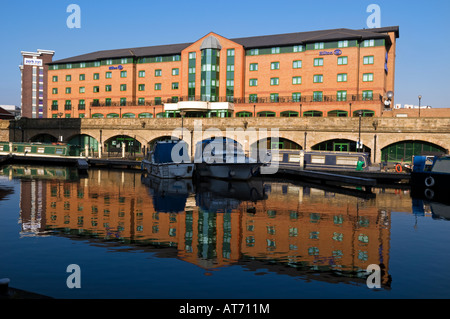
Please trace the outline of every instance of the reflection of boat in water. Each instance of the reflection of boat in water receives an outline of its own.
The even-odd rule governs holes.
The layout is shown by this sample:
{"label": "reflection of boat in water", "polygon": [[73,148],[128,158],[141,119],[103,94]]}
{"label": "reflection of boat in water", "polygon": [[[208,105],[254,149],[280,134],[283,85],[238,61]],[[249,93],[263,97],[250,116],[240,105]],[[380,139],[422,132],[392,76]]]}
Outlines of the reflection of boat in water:
{"label": "reflection of boat in water", "polygon": [[141,182],[149,187],[149,191],[152,196],[154,209],[158,212],[163,212],[167,213],[174,212],[181,212],[185,211],[186,203],[189,196],[194,191],[192,180],[188,179],[162,179],[154,176],[141,174]]}
{"label": "reflection of boat in water", "polygon": [[247,156],[239,143],[229,138],[215,137],[215,138],[204,140],[198,143],[196,147],[195,157],[196,169],[197,174],[202,177],[210,177],[223,179],[242,180],[248,180],[258,172],[263,163]]}
{"label": "reflection of boat in water", "polygon": [[450,195],[450,156],[437,157],[433,156],[415,156],[413,161],[414,165],[411,174],[412,196],[420,198],[424,197],[428,200],[441,201],[450,203],[449,193]]}
{"label": "reflection of boat in water", "polygon": [[214,212],[229,212],[238,208],[241,203],[247,201],[255,202],[266,199],[268,197],[265,193],[264,184],[261,180],[253,179],[249,181],[229,181],[210,178],[212,179],[200,179],[196,189],[196,203],[202,210]]}
{"label": "reflection of boat in water", "polygon": [[433,219],[441,219],[450,221],[450,206],[441,202],[429,201],[421,199],[413,198],[413,214],[419,216],[423,216],[430,213]]}
{"label": "reflection of boat in water", "polygon": [[31,179],[35,179],[60,180],[78,180],[80,176],[76,168],[68,167],[49,167],[45,166],[23,165],[10,165],[4,166],[0,169],[0,175],[7,176],[10,178]]}
{"label": "reflection of boat in water", "polygon": [[[187,144],[183,141],[173,140],[175,141],[160,141],[156,142],[152,150],[147,154],[145,158],[141,163],[141,170],[145,171],[154,176],[166,179],[174,179],[193,178],[194,163],[190,163],[190,159],[186,158],[187,150]],[[178,158],[173,158],[173,155],[180,157]]]}

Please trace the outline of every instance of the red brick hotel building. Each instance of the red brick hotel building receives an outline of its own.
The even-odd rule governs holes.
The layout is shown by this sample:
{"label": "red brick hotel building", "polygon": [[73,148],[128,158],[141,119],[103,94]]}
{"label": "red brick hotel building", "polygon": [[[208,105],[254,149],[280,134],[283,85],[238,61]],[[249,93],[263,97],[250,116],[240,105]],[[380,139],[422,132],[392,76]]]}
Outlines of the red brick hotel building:
{"label": "red brick hotel building", "polygon": [[247,117],[334,116],[343,117],[358,116],[360,110],[364,116],[380,116],[389,103],[393,107],[394,103],[387,93],[394,90],[396,46],[396,40],[399,36],[399,27],[383,27],[385,28],[359,30],[339,29],[229,39],[211,32],[194,43],[189,43],[100,51],[54,61],[48,62],[47,117],[109,118],[114,117],[177,117],[184,113],[186,117]]}

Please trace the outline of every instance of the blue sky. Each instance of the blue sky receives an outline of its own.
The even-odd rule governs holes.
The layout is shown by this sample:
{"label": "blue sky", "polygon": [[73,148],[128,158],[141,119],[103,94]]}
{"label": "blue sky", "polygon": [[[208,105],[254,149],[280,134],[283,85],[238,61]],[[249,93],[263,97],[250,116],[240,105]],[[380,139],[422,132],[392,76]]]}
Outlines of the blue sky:
{"label": "blue sky", "polygon": [[[22,0],[18,1],[2,1],[0,12],[0,37],[1,41],[0,64],[3,76],[0,81],[0,104],[11,104],[20,105],[20,77],[21,51],[34,51],[44,49],[56,51],[54,60],[99,50],[192,42],[212,31],[229,38],[307,31],[335,28],[367,28],[366,21],[370,14],[365,11],[369,4],[378,4],[381,8],[381,26],[400,26],[400,36],[397,45],[395,103],[418,105],[418,94],[423,95],[422,104],[436,107],[450,107],[450,90],[449,86],[450,64],[450,46],[449,35],[450,1],[427,1],[371,0],[367,1],[335,0],[301,1],[232,0],[222,1],[177,1],[129,0],[125,1],[45,0],[39,1]],[[81,7],[81,29],[69,29],[65,23],[69,15],[65,10],[73,2]]]}

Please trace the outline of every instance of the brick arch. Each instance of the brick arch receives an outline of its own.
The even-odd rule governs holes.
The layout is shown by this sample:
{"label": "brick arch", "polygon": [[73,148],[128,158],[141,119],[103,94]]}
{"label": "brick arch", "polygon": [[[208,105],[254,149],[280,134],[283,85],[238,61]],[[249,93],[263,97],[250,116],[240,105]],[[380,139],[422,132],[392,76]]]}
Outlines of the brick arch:
{"label": "brick arch", "polygon": [[429,138],[431,137],[421,139],[409,138],[403,135],[403,136],[394,137],[394,138],[391,137],[388,142],[379,145],[379,149],[381,150],[387,147],[398,143],[411,141],[416,142],[421,142],[433,144],[442,148],[446,150],[448,154],[450,148],[450,144],[448,141],[447,144],[442,141],[445,139],[433,138]]}

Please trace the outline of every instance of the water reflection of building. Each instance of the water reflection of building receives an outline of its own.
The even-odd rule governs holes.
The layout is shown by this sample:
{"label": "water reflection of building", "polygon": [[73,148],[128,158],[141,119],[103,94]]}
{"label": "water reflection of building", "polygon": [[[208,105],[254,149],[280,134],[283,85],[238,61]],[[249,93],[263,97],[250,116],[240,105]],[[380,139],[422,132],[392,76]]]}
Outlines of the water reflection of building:
{"label": "water reflection of building", "polygon": [[[186,192],[185,209],[181,212],[157,212],[152,196],[156,191],[141,181],[138,174],[113,171],[91,170],[88,178],[75,182],[54,181],[43,182],[46,198],[44,203],[47,228],[61,230],[66,233],[77,235],[89,235],[95,238],[137,244],[141,247],[146,244],[177,248],[179,258],[207,269],[239,263],[243,260],[256,260],[276,262],[294,269],[303,270],[341,272],[351,276],[363,273],[370,264],[384,264],[386,272],[389,273],[390,227],[390,212],[378,207],[375,200],[365,200],[284,183],[265,183],[263,191],[265,195],[258,201],[243,197],[243,191],[235,192],[236,196],[222,192],[222,196],[213,193],[211,188],[197,189],[194,204],[192,191]],[[215,198],[224,203],[226,199],[238,199],[239,205],[230,209],[225,206],[206,206]]]}

